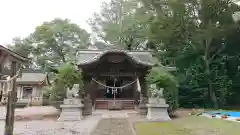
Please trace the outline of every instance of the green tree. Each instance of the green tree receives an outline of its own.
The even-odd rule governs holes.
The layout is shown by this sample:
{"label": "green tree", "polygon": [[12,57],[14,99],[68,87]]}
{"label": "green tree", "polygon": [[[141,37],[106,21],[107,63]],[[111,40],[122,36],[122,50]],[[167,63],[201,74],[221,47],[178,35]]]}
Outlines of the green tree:
{"label": "green tree", "polygon": [[100,13],[95,13],[92,18],[90,18],[88,22],[92,28],[94,33],[100,38],[108,44],[111,44],[119,47],[123,49],[139,49],[139,46],[147,40],[146,33],[147,24],[148,18],[148,14],[145,9],[138,0],[113,0],[110,2],[104,2],[101,9]]}
{"label": "green tree", "polygon": [[26,39],[22,39],[18,37],[14,37],[16,38],[13,38],[12,44],[6,46],[8,47],[8,48],[16,52],[22,56],[29,57],[29,56],[32,52],[33,50],[33,46],[31,46],[30,41],[29,41]]}
{"label": "green tree", "polygon": [[171,112],[175,111],[178,107],[178,87],[177,89],[178,84],[177,81],[174,76],[173,76],[169,73],[165,71],[160,68],[154,67],[147,76],[146,79],[148,83],[149,87],[151,83],[152,84],[156,84],[158,88],[158,89],[163,88],[164,88],[164,93],[163,93],[166,100],[169,105],[169,112]]}
{"label": "green tree", "polygon": [[73,23],[66,19],[65,20],[59,19],[55,19],[49,22],[46,22],[36,27],[35,31],[27,37],[23,39],[17,38],[13,39],[13,44],[8,46],[13,50],[22,55],[32,58],[32,64],[37,68],[45,69],[45,65],[58,66],[69,61],[75,61],[75,56],[78,50],[87,48],[90,42],[90,34],[85,31],[85,30],[80,28],[77,24]]}
{"label": "green tree", "polygon": [[[50,98],[54,101],[62,101],[65,97],[67,88],[72,88],[74,84],[79,84],[79,91],[82,88],[83,84],[82,80],[82,76],[81,71],[77,70],[75,66],[73,64],[67,63],[68,64],[63,64],[57,71],[57,72],[53,78],[53,80],[54,80],[52,85],[51,96]],[[82,94],[81,92],[80,94]]]}
{"label": "green tree", "polygon": [[39,65],[49,64],[50,65],[60,65],[68,61],[73,60],[74,60],[77,50],[80,49],[86,48],[87,45],[90,41],[89,36],[90,36],[86,31],[82,29],[76,24],[72,23],[68,20],[54,19],[54,20],[50,22],[46,22],[36,28],[32,35],[35,39],[34,44],[36,44],[36,48],[34,53],[37,57],[37,61]]}
{"label": "green tree", "polygon": [[[32,59],[34,58],[33,52],[34,50],[34,46],[32,46],[32,41],[30,37],[23,39],[22,39],[19,37],[15,37],[14,39],[13,37],[12,44],[7,45],[8,48],[14,51],[20,55]],[[36,68],[35,63],[34,61],[30,61],[29,64],[24,65],[29,68]]]}
{"label": "green tree", "polygon": [[151,11],[155,11],[156,16],[153,17],[153,21],[151,24],[151,31],[150,40],[154,42],[155,48],[166,50],[165,56],[163,58],[172,60],[173,59],[178,69],[178,75],[183,76],[185,83],[187,82],[186,86],[193,90],[200,91],[206,103],[211,101],[213,106],[216,107],[226,98],[226,91],[231,84],[231,80],[227,75],[226,67],[227,63],[227,54],[222,54],[226,48],[226,36],[236,24],[233,20],[232,14],[238,10],[238,6],[229,0],[200,0],[202,1],[195,0],[191,1],[177,0],[169,0],[167,1],[144,1],[145,6]]}

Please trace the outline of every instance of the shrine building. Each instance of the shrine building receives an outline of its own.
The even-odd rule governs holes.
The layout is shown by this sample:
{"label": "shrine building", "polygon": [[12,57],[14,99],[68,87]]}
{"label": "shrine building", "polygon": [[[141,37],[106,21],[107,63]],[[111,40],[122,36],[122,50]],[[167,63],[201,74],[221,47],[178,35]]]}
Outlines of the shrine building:
{"label": "shrine building", "polygon": [[114,50],[80,50],[77,55],[77,64],[79,69],[81,69],[83,76],[84,89],[85,93],[89,94],[91,98],[93,105],[96,109],[105,109],[113,107],[111,106],[116,106],[121,109],[132,109],[136,106],[140,99],[140,95],[147,97],[147,86],[145,78],[151,68],[155,65],[151,51],[136,51]]}

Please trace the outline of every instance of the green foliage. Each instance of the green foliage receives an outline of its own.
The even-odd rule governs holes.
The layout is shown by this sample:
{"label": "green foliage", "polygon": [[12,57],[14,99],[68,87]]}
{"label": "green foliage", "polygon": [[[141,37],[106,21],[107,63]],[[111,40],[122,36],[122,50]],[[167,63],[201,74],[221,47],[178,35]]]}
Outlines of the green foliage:
{"label": "green foliage", "polygon": [[100,38],[107,43],[117,46],[122,49],[134,49],[134,50],[138,49],[141,44],[147,40],[147,33],[148,23],[150,15],[146,11],[144,7],[143,6],[139,6],[141,1],[137,0],[113,0],[109,2],[104,2],[101,6],[101,11],[98,13],[94,13],[93,17],[89,19],[88,23],[91,27],[94,33]]}
{"label": "green foliage", "polygon": [[90,42],[90,34],[83,29],[80,28],[77,24],[73,23],[69,20],[65,19],[65,20],[57,18],[51,21],[46,22],[36,27],[35,31],[27,37],[23,39],[15,38],[13,44],[9,47],[24,56],[28,56],[32,58],[33,64],[37,68],[44,69],[46,65],[54,66],[58,66],[65,63],[70,61],[73,62],[77,59],[75,57],[78,49],[86,49],[86,48]]}
{"label": "green foliage", "polygon": [[63,64],[58,70],[58,74],[56,75],[55,82],[59,84],[63,84],[66,87],[70,87],[70,88],[75,84],[79,84],[80,86],[84,85],[82,83],[82,78],[81,71],[77,70],[77,68],[72,64],[66,63],[68,64]]}
{"label": "green foliage", "polygon": [[173,76],[169,73],[160,69],[161,68],[153,68],[149,73],[146,79],[150,87],[150,84],[156,84],[158,88],[164,88],[164,93],[163,93],[166,100],[170,107],[169,106],[169,111],[172,112],[176,109],[177,109],[178,105],[178,90],[177,86],[178,84],[174,76]]}
{"label": "green foliage", "polygon": [[51,101],[59,102],[63,101],[63,100],[65,97],[66,93],[66,89],[63,84],[53,84],[53,87],[52,85],[49,99]]}
{"label": "green foliage", "polygon": [[13,45],[8,45],[8,49],[9,48],[16,52],[22,56],[29,57],[29,56],[32,52],[33,50],[33,46],[31,46],[30,41],[26,40],[27,39],[22,39],[18,37],[14,38],[13,39]]}
{"label": "green foliage", "polygon": [[69,88],[73,88],[71,87],[75,84],[79,84],[80,89],[82,88],[83,84],[81,71],[77,70],[73,64],[72,64],[66,63],[68,64],[64,64],[58,69],[58,73],[55,75],[54,82],[52,87],[51,96],[51,100],[58,101],[62,101],[64,98],[66,94],[66,89]]}
{"label": "green foliage", "polygon": [[[240,33],[239,13],[240,7],[229,0],[156,0],[112,0],[109,2],[103,2],[100,13],[95,13],[91,19],[89,19],[89,23],[95,35],[95,45],[102,49],[106,49],[112,46],[118,46],[115,48],[132,49],[134,50],[142,48],[146,49],[148,48],[155,49],[154,55],[158,59],[157,63],[166,66],[174,66],[178,69],[174,74],[179,86],[178,93],[179,103],[180,107],[210,107],[239,106],[240,98],[240,87],[239,83],[240,79],[240,50],[239,44],[240,40],[238,36]],[[55,19],[49,22],[46,22],[37,27],[34,32],[25,39],[15,38],[13,44],[9,47],[20,54],[32,58],[34,67],[44,69],[45,65],[58,66],[70,61],[74,63],[77,50],[86,48],[90,40],[89,35],[91,35],[68,20]],[[73,85],[67,80],[73,80],[79,77],[72,69],[67,67],[62,69],[61,74],[56,74],[55,84],[53,86],[53,95],[64,95],[64,87]],[[159,85],[164,86],[168,89],[175,89],[176,86],[168,83],[175,84],[172,78],[162,72],[152,71],[151,76],[153,77],[148,81],[158,80]],[[172,92],[175,90],[169,90],[166,97],[175,97],[176,92]],[[169,104],[175,104],[175,99],[172,100],[168,99]],[[73,73],[71,77],[67,75],[68,70]],[[233,13],[235,19],[232,18]]]}
{"label": "green foliage", "polygon": [[[236,88],[232,91],[232,86],[236,86],[236,77],[233,77],[230,73],[234,67],[230,66],[231,63],[230,58],[238,59],[237,51],[232,49],[237,47],[237,42],[232,42],[237,40],[236,31],[239,31],[239,24],[233,21],[232,15],[240,9],[239,6],[233,3],[229,0],[194,0],[190,1],[180,0],[159,1],[159,2],[143,0],[145,6],[150,12],[155,12],[156,16],[152,16],[153,20],[150,24],[150,36],[148,36],[155,46],[154,48],[159,48],[165,50],[166,54],[155,57],[163,59],[172,60],[174,62],[167,62],[162,64],[172,63],[170,64],[176,66],[178,70],[175,74],[179,82],[179,105],[185,107],[222,107],[227,105],[229,97],[233,92],[238,93]],[[236,69],[233,74],[237,73]],[[239,59],[235,62],[239,63]],[[235,65],[235,69],[239,67]]]}
{"label": "green foliage", "polygon": [[87,45],[90,41],[90,36],[86,31],[82,29],[76,24],[72,23],[68,20],[55,19],[52,21],[43,23],[42,25],[38,26],[32,35],[35,39],[34,43],[37,44],[34,54],[39,57],[37,57],[39,64],[42,65],[48,64],[49,65],[58,66],[69,61],[74,61],[77,50],[80,49],[86,48]]}

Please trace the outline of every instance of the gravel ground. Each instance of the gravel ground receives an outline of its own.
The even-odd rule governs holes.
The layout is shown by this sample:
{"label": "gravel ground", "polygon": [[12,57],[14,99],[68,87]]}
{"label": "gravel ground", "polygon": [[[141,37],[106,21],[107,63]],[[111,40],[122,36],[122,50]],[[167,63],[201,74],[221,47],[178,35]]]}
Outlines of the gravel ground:
{"label": "gravel ground", "polygon": [[[47,121],[42,120],[36,121],[38,120],[32,121],[16,121],[15,124],[14,133],[17,135],[89,135],[96,126],[98,122],[101,118],[101,116],[96,115],[95,117],[94,115],[92,116],[86,117],[83,121],[67,122]],[[0,121],[0,135],[2,135],[4,130],[4,121]]]}
{"label": "gravel ground", "polygon": [[[81,121],[71,122],[58,122],[54,119],[46,120],[41,120],[19,121],[15,121],[14,131],[15,135],[91,135],[134,135],[132,130],[132,126],[130,125],[129,120],[138,119],[137,117],[129,117],[129,113],[135,114],[135,111],[130,110],[116,111],[98,110],[92,113],[94,114],[85,118]],[[49,107],[31,107],[33,108],[28,108],[16,110],[17,115],[25,116],[44,115],[58,112],[56,109]],[[4,120],[0,120],[0,135],[3,134],[4,128]],[[5,108],[0,107],[0,116],[4,114]],[[95,128],[96,126],[96,130],[94,130]]]}
{"label": "gravel ground", "polygon": [[[37,117],[53,115],[57,115],[59,114],[59,110],[51,106],[38,106],[34,107],[20,108],[15,109],[15,116],[18,117],[24,117],[28,119],[35,119]],[[6,115],[6,107],[2,106],[0,106],[0,120],[4,120]]]}

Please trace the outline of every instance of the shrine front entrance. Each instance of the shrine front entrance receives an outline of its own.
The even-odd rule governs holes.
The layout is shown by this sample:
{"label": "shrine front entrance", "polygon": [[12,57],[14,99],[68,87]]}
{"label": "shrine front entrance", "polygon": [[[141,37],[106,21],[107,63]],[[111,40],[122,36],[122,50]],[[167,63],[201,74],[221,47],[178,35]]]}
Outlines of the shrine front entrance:
{"label": "shrine front entrance", "polygon": [[[106,80],[106,86],[110,86],[106,88],[104,92],[104,97],[108,99],[119,98],[121,98],[123,93],[123,90],[120,88],[117,87],[121,87],[123,84],[123,80],[121,80],[114,78],[110,78]],[[110,87],[116,87],[115,89]]]}
{"label": "shrine front entrance", "polygon": [[134,109],[135,104],[134,104],[136,100],[138,100],[135,95],[136,91],[136,85],[137,79],[133,80],[133,78],[129,77],[100,77],[97,79],[93,79],[94,83],[96,83],[94,90],[94,91],[96,95],[95,107],[98,109],[109,109],[110,106],[114,106],[120,109],[120,108],[125,109]]}
{"label": "shrine front entrance", "polygon": [[130,54],[124,51],[113,51],[107,51],[97,56],[92,60],[77,66],[82,70],[85,89],[85,93],[87,93],[91,96],[92,104],[96,109],[109,109],[109,106],[120,106],[117,108],[126,109],[133,109],[137,106],[140,99],[140,90],[143,95],[146,95],[146,84],[145,77],[147,73],[151,66],[145,63],[143,63],[134,57]]}

